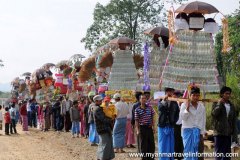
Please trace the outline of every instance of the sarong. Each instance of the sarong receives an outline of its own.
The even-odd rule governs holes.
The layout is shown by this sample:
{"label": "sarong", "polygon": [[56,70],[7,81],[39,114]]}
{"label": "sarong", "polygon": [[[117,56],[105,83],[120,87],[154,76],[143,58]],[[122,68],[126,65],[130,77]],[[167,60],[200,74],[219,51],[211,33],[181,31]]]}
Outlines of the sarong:
{"label": "sarong", "polygon": [[[174,127],[174,142],[175,140],[174,149],[175,153],[183,153],[183,147],[184,149],[183,144],[181,133],[181,126],[183,125],[179,125],[177,123]],[[176,156],[175,158],[179,160],[183,159],[183,155],[182,158],[180,155],[176,155]]]}
{"label": "sarong", "polygon": [[24,131],[28,131],[28,119],[27,115],[23,115],[21,116],[22,118],[22,130]]}
{"label": "sarong", "polygon": [[172,127],[166,126],[168,127],[158,127],[158,147],[159,153],[163,153],[160,155],[163,157],[159,157],[159,160],[174,160],[174,155],[173,157],[169,157],[169,155],[174,153],[174,128]]}
{"label": "sarong", "polygon": [[79,135],[80,131],[79,121],[72,121],[72,134],[76,134]]}
{"label": "sarong", "polygon": [[97,159],[104,160],[109,159],[109,160],[114,158],[115,156],[113,147],[112,136],[110,133],[105,133],[100,135],[99,136],[99,143],[97,153]]}
{"label": "sarong", "polygon": [[87,120],[86,118],[85,121],[85,132],[84,133],[87,138],[89,135],[89,129],[90,125]]}
{"label": "sarong", "polygon": [[0,122],[0,130],[4,129],[3,128],[3,127],[2,124],[3,126],[3,121],[1,119]]}
{"label": "sarong", "polygon": [[113,130],[113,147],[116,148],[124,148],[125,146],[125,142],[126,126],[127,118],[120,118],[116,119]]}
{"label": "sarong", "polygon": [[95,123],[90,123],[89,136],[89,142],[97,144],[95,143],[99,143],[99,136],[96,130],[96,126]]}
{"label": "sarong", "polygon": [[44,120],[42,116],[40,115],[38,118],[38,120],[37,125],[38,123],[37,127],[38,129],[43,130],[44,128]]}
{"label": "sarong", "polygon": [[71,128],[71,124],[72,126],[71,122],[70,115],[69,111],[66,111],[66,115],[64,117],[64,123],[65,131],[68,132]]}
{"label": "sarong", "polygon": [[197,153],[198,153],[198,149],[200,138],[200,129],[198,128],[184,128],[183,131],[182,135],[184,148],[184,159],[187,160],[198,160]]}
{"label": "sarong", "polygon": [[50,116],[46,116],[45,118],[44,116],[44,129],[46,130],[50,129]]}
{"label": "sarong", "polygon": [[80,135],[84,136],[85,134],[84,135],[85,129],[85,121],[83,120],[83,116],[81,116],[80,123]]}
{"label": "sarong", "polygon": [[133,129],[131,123],[131,119],[127,119],[126,130],[126,137],[125,135],[126,139],[125,141],[126,145],[136,144],[135,143],[135,139]]}

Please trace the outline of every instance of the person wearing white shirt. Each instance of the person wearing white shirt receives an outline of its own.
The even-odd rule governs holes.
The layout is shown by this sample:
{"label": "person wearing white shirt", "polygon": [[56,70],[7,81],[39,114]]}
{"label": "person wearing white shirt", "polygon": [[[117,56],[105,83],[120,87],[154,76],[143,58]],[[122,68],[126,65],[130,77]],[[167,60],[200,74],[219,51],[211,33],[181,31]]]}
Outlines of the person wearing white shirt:
{"label": "person wearing white shirt", "polygon": [[118,93],[117,93],[112,97],[114,98],[116,102],[115,107],[117,111],[116,121],[115,122],[113,130],[113,147],[115,148],[115,152],[120,153],[126,152],[122,149],[125,147],[125,137],[126,131],[127,115],[129,114],[129,110],[128,105],[126,102],[122,102],[121,99],[121,95]]}
{"label": "person wearing white shirt", "polygon": [[69,113],[71,106],[72,108],[72,101],[68,99],[70,98],[66,97],[65,98],[62,102],[61,109],[61,114],[64,118],[64,124],[65,132],[69,132],[69,130],[71,130],[72,123],[71,122],[70,115],[70,111]]}
{"label": "person wearing white shirt", "polygon": [[200,94],[200,90],[199,88],[195,86],[191,88],[190,99],[191,100],[186,102],[181,105],[180,116],[181,120],[182,118],[182,135],[184,147],[184,153],[185,153],[189,154],[187,156],[197,160],[198,159],[203,157],[196,157],[197,153],[199,153],[203,152],[202,146],[203,140],[201,137],[205,134],[206,118],[206,113],[204,105],[200,102],[199,103]]}
{"label": "person wearing white shirt", "polygon": [[16,125],[16,110],[14,102],[11,106],[11,109],[9,110],[10,114],[11,121],[10,128],[10,133],[13,134],[13,130],[15,134],[17,134]]}

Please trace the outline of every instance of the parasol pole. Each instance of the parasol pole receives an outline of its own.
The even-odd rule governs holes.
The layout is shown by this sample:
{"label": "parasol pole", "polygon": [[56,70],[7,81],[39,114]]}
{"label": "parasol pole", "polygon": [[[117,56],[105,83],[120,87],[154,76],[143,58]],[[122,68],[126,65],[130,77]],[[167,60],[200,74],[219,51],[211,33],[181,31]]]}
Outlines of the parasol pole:
{"label": "parasol pole", "polygon": [[[188,99],[190,98],[178,98],[168,97],[168,100],[171,101],[176,101],[177,102],[178,101],[184,103],[190,100]],[[208,99],[204,98],[200,100],[198,100],[203,102],[206,103],[211,103],[218,102],[218,99]],[[160,96],[162,97],[158,97],[157,99],[164,99],[164,97]]]}
{"label": "parasol pole", "polygon": [[173,48],[174,44],[176,41],[176,37],[174,31],[175,33],[174,27],[174,23],[175,11],[173,5],[173,0],[169,1],[171,2],[171,6],[169,11],[168,20],[169,35],[169,39],[170,47],[169,51],[164,67],[160,78],[159,87],[160,91],[162,88],[163,76],[166,68],[168,64],[168,60]]}

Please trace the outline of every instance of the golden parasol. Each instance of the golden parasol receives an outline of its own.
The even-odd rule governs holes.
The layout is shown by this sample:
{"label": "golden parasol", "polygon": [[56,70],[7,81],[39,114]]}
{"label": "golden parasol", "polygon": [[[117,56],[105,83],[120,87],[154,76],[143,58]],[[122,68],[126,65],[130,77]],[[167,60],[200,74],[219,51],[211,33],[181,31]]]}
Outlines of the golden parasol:
{"label": "golden parasol", "polygon": [[210,4],[203,2],[197,1],[193,1],[195,2],[191,2],[184,4],[175,10],[175,13],[179,13],[183,12],[188,14],[191,13],[200,13],[205,14],[218,13],[219,11],[219,10],[215,8],[215,7]]}
{"label": "golden parasol", "polygon": [[168,37],[169,36],[169,32],[168,28],[167,28],[163,26],[162,27],[158,26],[160,27],[153,27],[148,29],[144,31],[144,34],[154,35],[152,36],[156,35],[160,36],[164,36]]}
{"label": "golden parasol", "polygon": [[127,37],[119,37],[114,39],[109,41],[109,44],[136,44],[136,42],[134,40]]}

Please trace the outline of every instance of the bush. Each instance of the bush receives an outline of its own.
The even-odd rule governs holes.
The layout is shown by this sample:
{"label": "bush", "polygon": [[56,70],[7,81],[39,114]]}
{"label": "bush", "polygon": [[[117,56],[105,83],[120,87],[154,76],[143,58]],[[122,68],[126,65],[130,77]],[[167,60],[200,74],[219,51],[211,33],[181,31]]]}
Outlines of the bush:
{"label": "bush", "polygon": [[[212,115],[211,117],[212,105],[214,103],[205,103],[204,105],[206,109],[206,130],[208,130],[213,129],[212,122]],[[208,99],[217,99],[219,98],[219,94],[207,94],[206,97]]]}
{"label": "bush", "polygon": [[236,76],[238,75],[231,73],[227,73],[227,80],[226,82],[227,86],[231,88],[232,90],[232,94],[231,101],[235,106],[237,111],[239,111],[240,107],[240,78]]}

